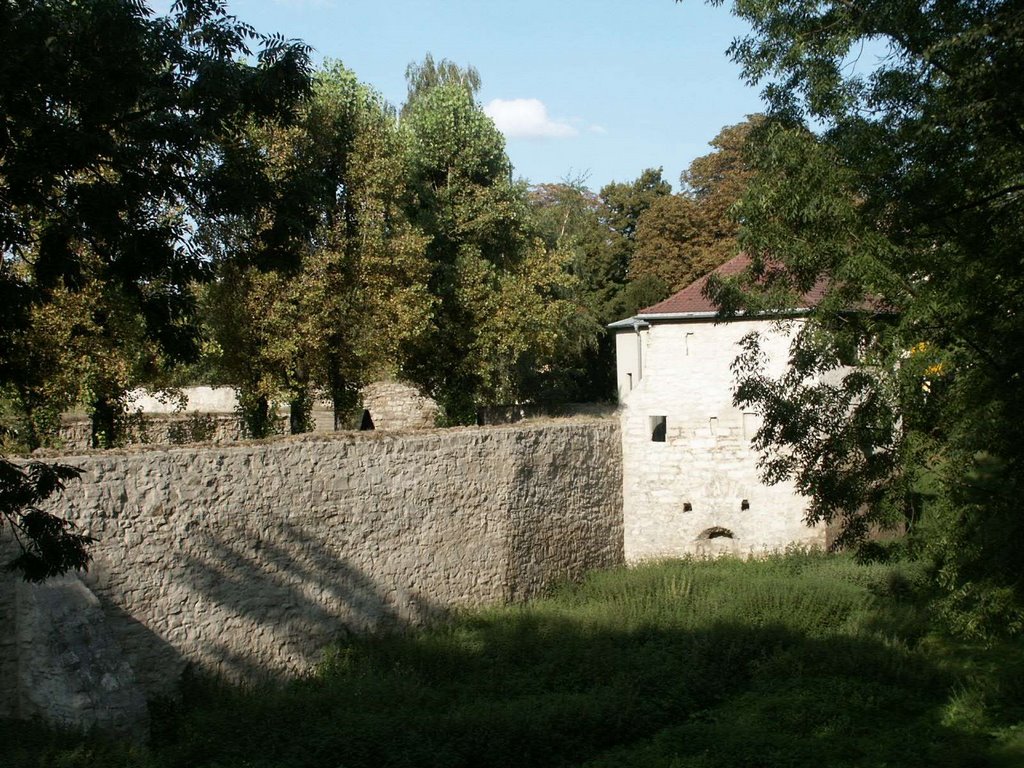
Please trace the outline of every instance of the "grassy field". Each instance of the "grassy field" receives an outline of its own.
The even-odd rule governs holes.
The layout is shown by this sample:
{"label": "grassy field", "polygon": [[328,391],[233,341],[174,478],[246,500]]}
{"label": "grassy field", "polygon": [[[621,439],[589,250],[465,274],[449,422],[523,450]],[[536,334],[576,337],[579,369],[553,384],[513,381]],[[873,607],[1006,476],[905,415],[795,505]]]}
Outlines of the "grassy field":
{"label": "grassy field", "polygon": [[1024,644],[971,646],[944,636],[931,625],[913,565],[857,565],[848,558],[799,553],[759,561],[673,562],[593,574],[584,584],[564,586],[543,601],[456,616],[447,626],[412,634],[355,641],[332,649],[316,675],[281,686],[243,689],[207,681],[188,681],[179,704],[154,706],[153,741],[144,749],[6,723],[0,725],[0,767],[141,766],[167,768],[356,768],[362,766],[627,766],[697,768],[759,766],[1024,766]]}

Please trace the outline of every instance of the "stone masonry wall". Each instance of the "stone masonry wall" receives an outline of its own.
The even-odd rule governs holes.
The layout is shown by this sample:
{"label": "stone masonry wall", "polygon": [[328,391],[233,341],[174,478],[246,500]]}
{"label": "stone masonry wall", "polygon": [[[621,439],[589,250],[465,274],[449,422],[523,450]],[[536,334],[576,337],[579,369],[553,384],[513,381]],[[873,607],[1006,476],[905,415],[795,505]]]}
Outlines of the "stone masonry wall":
{"label": "stone masonry wall", "polygon": [[378,381],[370,384],[363,388],[361,394],[364,408],[369,412],[376,430],[428,429],[434,427],[438,409],[437,404],[431,399],[421,394],[414,386],[398,381]]}
{"label": "stone masonry wall", "polygon": [[[316,663],[321,648],[344,632],[418,623],[453,608],[535,596],[555,578],[579,576],[587,570],[622,562],[621,445],[615,421],[573,421],[531,426],[462,429],[409,433],[344,433],[287,438],[266,443],[101,453],[61,459],[84,469],[83,479],[71,485],[57,508],[96,540],[93,565],[81,581],[98,597],[114,637],[148,696],[172,693],[186,665],[236,680],[303,671]],[[12,697],[11,625],[13,581],[5,575],[0,585],[0,707]]]}
{"label": "stone masonry wall", "polygon": [[[217,444],[237,442],[245,439],[243,424],[237,414],[211,413],[197,413],[177,414],[156,413],[140,415],[128,442],[132,445],[168,445],[198,443],[213,443]],[[84,451],[91,449],[91,420],[87,417],[65,417],[62,421],[58,435],[64,452]],[[287,432],[288,422],[287,416],[278,417],[277,428],[280,433]]]}

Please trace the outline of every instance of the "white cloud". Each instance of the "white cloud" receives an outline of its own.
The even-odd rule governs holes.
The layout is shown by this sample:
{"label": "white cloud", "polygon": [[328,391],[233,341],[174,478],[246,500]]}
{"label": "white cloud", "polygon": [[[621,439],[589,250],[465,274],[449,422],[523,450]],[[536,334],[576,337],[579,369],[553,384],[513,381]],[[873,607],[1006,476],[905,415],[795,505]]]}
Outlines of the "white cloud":
{"label": "white cloud", "polygon": [[499,130],[508,138],[568,138],[577,136],[580,132],[566,120],[550,118],[546,106],[539,99],[493,99],[484,108],[484,112],[492,119]]}

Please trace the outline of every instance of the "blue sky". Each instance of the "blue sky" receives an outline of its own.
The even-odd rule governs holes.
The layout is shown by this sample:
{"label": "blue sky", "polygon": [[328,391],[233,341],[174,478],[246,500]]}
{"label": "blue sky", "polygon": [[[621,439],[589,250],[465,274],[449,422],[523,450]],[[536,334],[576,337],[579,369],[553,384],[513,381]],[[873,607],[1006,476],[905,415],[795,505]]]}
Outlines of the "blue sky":
{"label": "blue sky", "polygon": [[505,134],[516,174],[536,184],[587,174],[587,185],[596,190],[611,180],[630,181],[645,168],[663,166],[666,178],[677,188],[679,174],[694,158],[710,151],[708,143],[720,129],[762,109],[758,89],[742,84],[738,68],[724,53],[732,39],[746,30],[725,8],[712,8],[696,0],[586,0],[229,0],[230,11],[259,30],[302,39],[315,48],[314,60],[338,59],[397,106],[405,97],[405,65],[427,53],[477,67],[484,83],[478,98]]}

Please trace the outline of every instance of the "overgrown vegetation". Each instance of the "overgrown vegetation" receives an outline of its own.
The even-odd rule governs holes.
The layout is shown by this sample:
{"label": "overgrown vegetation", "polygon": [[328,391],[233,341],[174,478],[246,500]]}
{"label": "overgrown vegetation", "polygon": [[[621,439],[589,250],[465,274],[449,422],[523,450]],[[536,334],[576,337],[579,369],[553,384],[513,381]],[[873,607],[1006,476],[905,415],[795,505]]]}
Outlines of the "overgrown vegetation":
{"label": "overgrown vegetation", "polygon": [[6,724],[0,731],[0,761],[6,766],[105,766],[290,768],[332,766],[670,766],[699,768],[751,766],[1014,766],[1024,761],[1024,656],[1021,644],[967,645],[935,630],[925,606],[924,573],[914,564],[858,565],[850,558],[794,552],[762,561],[680,561],[599,573],[531,604],[461,614],[442,627],[396,636],[353,640],[334,647],[315,674],[286,684],[245,689],[206,681],[190,681],[180,704],[154,708],[154,736],[148,750]]}
{"label": "overgrown vegetation", "polygon": [[[715,294],[729,309],[790,310],[812,286],[826,282],[829,288],[796,338],[784,375],[766,374],[765,357],[751,338],[737,367],[736,405],[762,412],[765,424],[754,439],[769,480],[789,479],[809,498],[809,520],[840,525],[842,543],[857,543],[874,526],[912,529],[922,550],[941,565],[936,572],[948,620],[975,637],[1024,630],[1024,581],[1019,563],[1024,541],[1024,517],[1020,512],[1024,458],[1017,422],[1024,407],[1024,274],[1019,248],[1024,235],[1024,68],[1024,7],[1000,0],[844,2],[801,0],[755,3],[736,1],[731,10],[750,24],[751,33],[729,51],[750,82],[763,82],[769,115],[751,134],[749,160],[757,173],[738,206],[741,244],[753,260],[744,301],[731,286],[719,286]],[[851,65],[867,47],[883,52],[864,69]]]}

